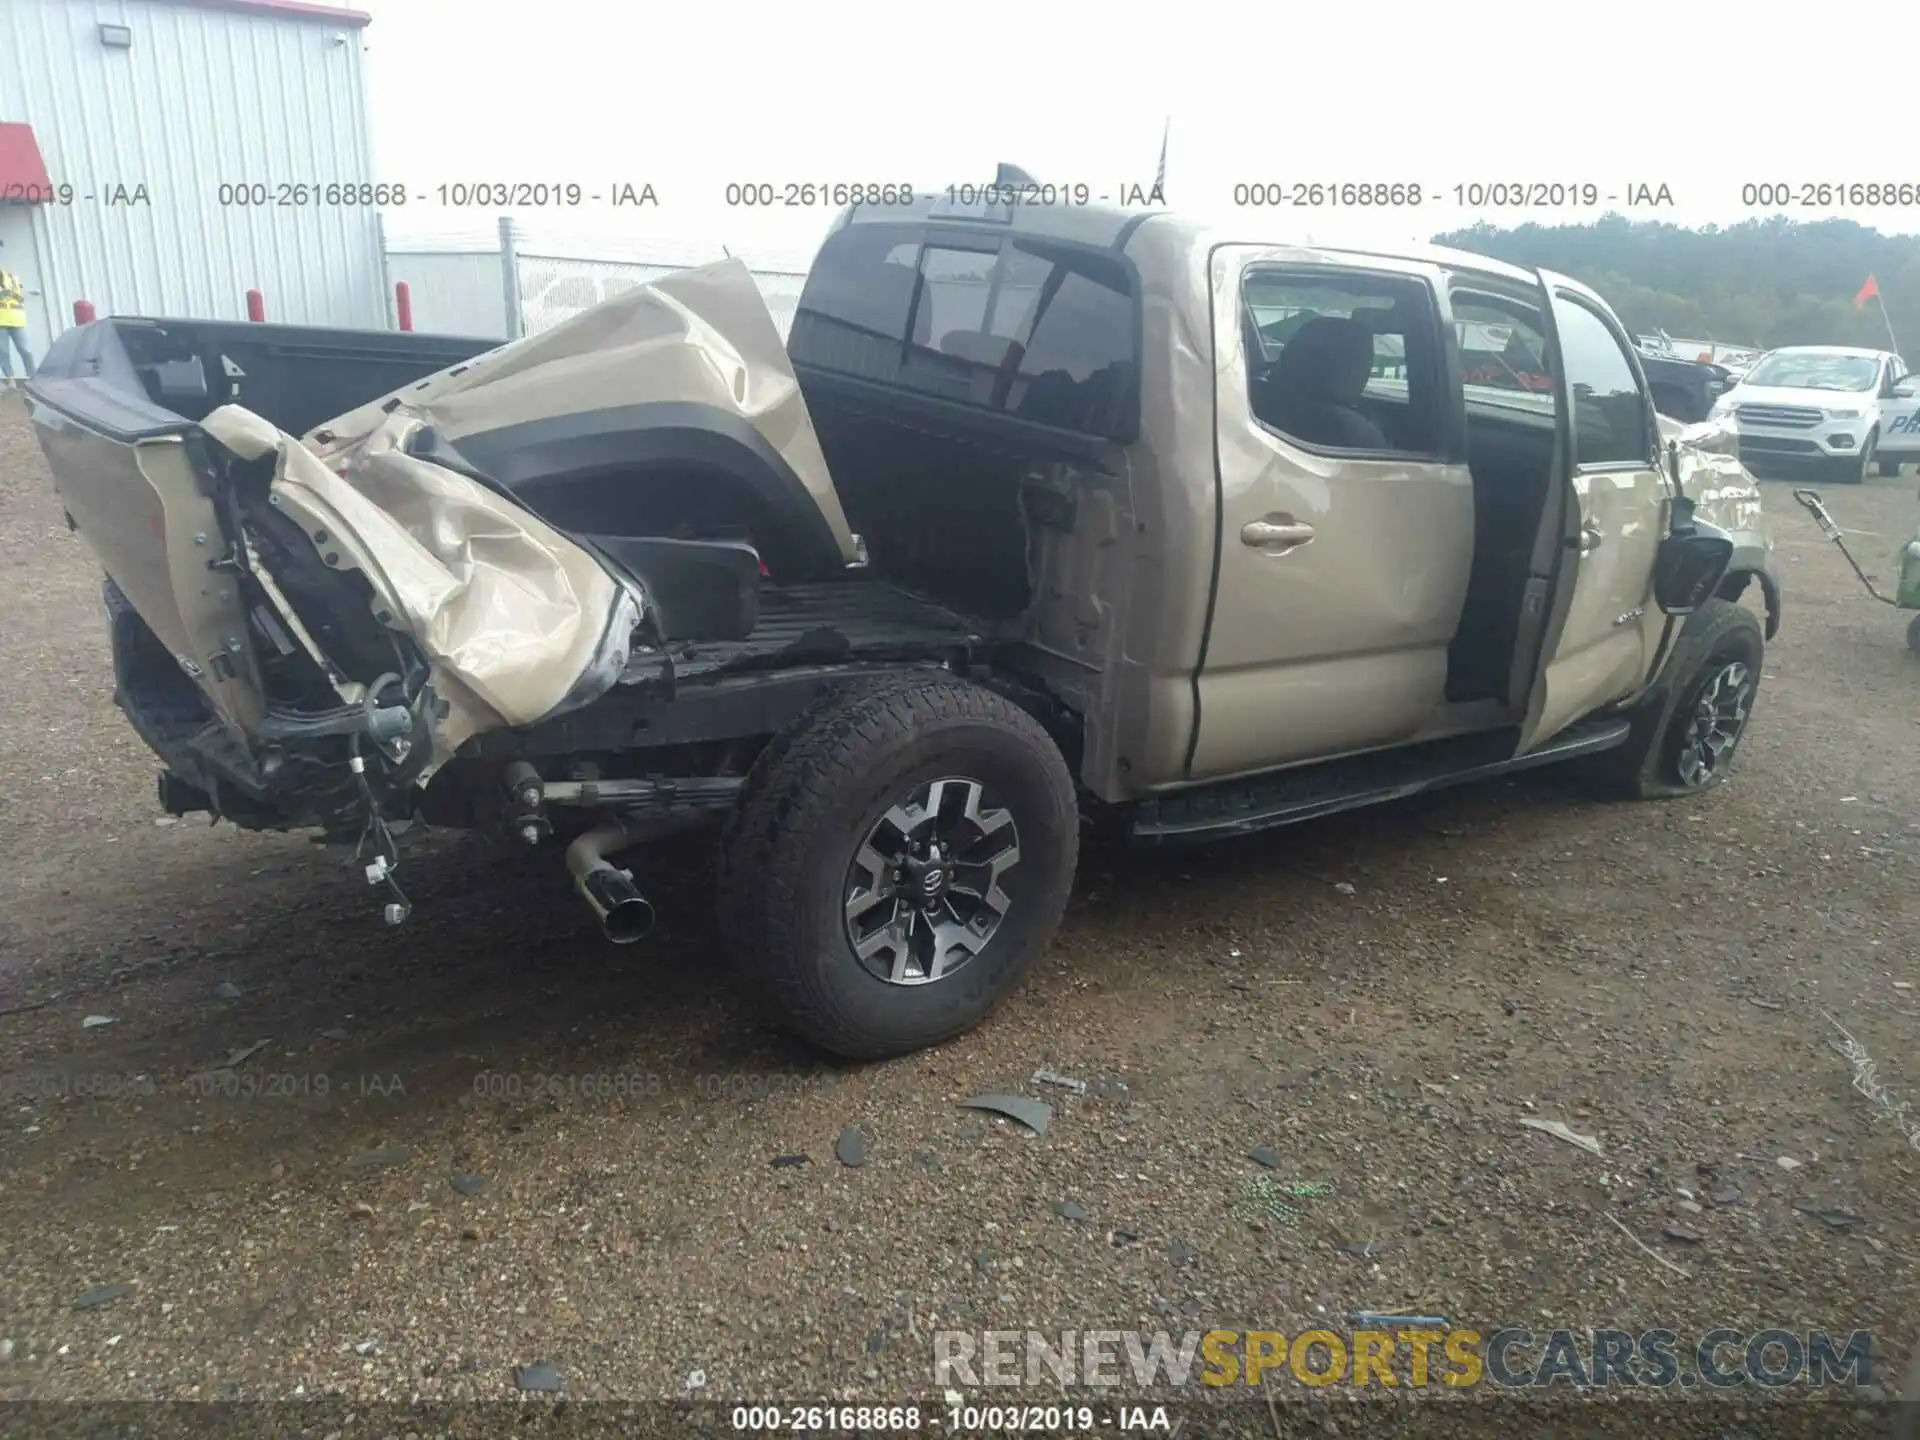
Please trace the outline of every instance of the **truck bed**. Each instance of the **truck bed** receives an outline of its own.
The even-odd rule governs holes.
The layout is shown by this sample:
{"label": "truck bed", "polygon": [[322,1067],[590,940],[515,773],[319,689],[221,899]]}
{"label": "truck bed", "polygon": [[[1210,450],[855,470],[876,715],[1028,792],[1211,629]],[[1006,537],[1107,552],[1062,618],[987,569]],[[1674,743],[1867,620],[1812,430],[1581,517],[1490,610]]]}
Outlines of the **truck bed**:
{"label": "truck bed", "polygon": [[731,673],[858,660],[907,660],[971,650],[984,641],[981,628],[954,611],[879,579],[862,577],[762,589],[757,623],[745,640],[715,642],[684,642],[663,650],[636,651],[618,685],[625,687],[660,681],[670,661],[672,678],[680,682]]}

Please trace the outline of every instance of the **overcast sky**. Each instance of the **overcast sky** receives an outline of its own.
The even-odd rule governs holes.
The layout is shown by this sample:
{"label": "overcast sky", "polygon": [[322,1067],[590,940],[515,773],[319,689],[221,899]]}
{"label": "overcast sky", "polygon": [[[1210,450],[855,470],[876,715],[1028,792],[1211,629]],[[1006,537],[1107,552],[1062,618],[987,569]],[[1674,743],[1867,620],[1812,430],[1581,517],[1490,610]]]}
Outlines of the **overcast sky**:
{"label": "overcast sky", "polygon": [[[728,208],[728,181],[912,182],[926,188],[991,177],[995,162],[1013,161],[1044,181],[1088,183],[1097,195],[1151,180],[1165,119],[1171,118],[1167,194],[1170,206],[1245,225],[1251,238],[1391,243],[1474,221],[1590,220],[1606,209],[1460,210],[1451,187],[1479,181],[1590,183],[1623,200],[1633,186],[1670,187],[1674,208],[1627,212],[1692,224],[1746,219],[1745,183],[1920,180],[1898,146],[1871,143],[1890,111],[1858,61],[1819,61],[1790,69],[1781,27],[1736,4],[1615,0],[1583,11],[1497,3],[1267,5],[972,3],[654,5],[608,0],[353,0],[375,16],[366,36],[378,171],[419,191],[455,181],[651,182],[659,208],[621,211],[603,205],[518,213],[530,231],[634,245],[730,245],[739,253],[809,254],[833,210]],[[1419,182],[1429,198],[1419,209],[1249,211],[1234,206],[1236,183],[1322,181]],[[388,218],[394,233],[486,230],[497,210],[442,211],[414,203]],[[1818,6],[1819,35],[1872,37],[1892,12],[1845,0]],[[1854,215],[1883,229],[1920,230],[1920,220],[1888,210]]]}

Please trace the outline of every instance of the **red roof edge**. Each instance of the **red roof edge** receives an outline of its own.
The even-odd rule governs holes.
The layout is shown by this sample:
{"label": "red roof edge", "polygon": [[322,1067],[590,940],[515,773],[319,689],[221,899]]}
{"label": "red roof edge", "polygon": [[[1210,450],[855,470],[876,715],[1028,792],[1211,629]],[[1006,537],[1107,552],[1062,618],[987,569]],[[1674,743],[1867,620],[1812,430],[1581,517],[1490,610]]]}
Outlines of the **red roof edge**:
{"label": "red roof edge", "polygon": [[24,122],[0,122],[0,202],[45,203],[51,201],[53,187],[32,127]]}
{"label": "red roof edge", "polygon": [[314,0],[166,0],[166,2],[217,10],[256,14],[291,19],[306,19],[361,29],[371,23],[372,16],[366,12],[335,5],[318,3]]}

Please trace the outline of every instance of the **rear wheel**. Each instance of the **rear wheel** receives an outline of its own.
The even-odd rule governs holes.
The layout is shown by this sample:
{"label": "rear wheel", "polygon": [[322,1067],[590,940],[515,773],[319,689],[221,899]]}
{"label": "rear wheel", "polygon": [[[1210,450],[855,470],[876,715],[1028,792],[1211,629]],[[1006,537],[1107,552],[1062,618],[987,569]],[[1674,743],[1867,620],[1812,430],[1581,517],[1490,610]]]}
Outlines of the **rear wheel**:
{"label": "rear wheel", "polygon": [[1907,642],[1910,649],[1920,654],[1920,615],[1916,615],[1909,624],[1907,631]]}
{"label": "rear wheel", "polygon": [[1896,458],[1883,458],[1878,459],[1876,463],[1876,473],[1882,477],[1896,477],[1900,474],[1902,462]]}
{"label": "rear wheel", "polygon": [[1597,769],[1609,788],[1635,798],[1661,798],[1700,793],[1724,782],[1751,717],[1762,674],[1764,635],[1759,617],[1735,602],[1716,598],[1707,602],[1688,619],[1666,671],[1671,678],[1634,718],[1633,733],[1625,745],[1600,757]]}
{"label": "rear wheel", "polygon": [[720,896],[728,945],[735,962],[802,1037],[843,1058],[866,1060],[908,1053],[957,1035],[980,1022],[1018,983],[1051,941],[1069,898],[1079,847],[1074,781],[1056,745],[1039,724],[1015,703],[979,686],[945,676],[879,683],[815,708],[761,757],[725,846]]}

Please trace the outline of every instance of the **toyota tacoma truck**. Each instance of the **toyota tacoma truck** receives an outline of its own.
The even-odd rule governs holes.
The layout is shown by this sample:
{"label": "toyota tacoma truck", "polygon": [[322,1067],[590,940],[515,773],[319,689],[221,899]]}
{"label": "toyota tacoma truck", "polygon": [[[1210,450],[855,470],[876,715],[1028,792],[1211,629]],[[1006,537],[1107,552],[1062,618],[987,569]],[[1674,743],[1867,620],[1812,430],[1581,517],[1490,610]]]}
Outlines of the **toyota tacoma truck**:
{"label": "toyota tacoma truck", "polygon": [[[728,952],[796,1032],[841,1057],[885,1058],[939,1042],[979,1022],[1044,953],[1067,905],[1083,829],[1162,844],[1222,838],[1531,766],[1577,761],[1627,796],[1686,795],[1720,783],[1745,732],[1782,602],[1757,491],[1722,429],[1657,416],[1631,338],[1599,295],[1567,278],[1437,249],[1387,255],[1277,243],[1162,212],[1017,204],[988,190],[977,205],[859,206],[839,215],[816,257],[786,343],[737,261],[676,273],[512,344],[145,318],[106,318],[64,334],[27,390],[67,519],[103,564],[119,704],[160,760],[159,804],[256,828],[311,827],[353,845],[392,922],[408,919],[397,834],[407,823],[469,828],[564,863],[608,939],[631,942],[647,930],[646,844],[694,826],[717,830],[721,929]],[[1462,370],[1459,326],[1490,334],[1533,363]]]}

